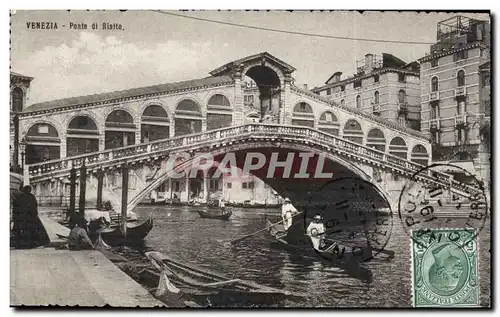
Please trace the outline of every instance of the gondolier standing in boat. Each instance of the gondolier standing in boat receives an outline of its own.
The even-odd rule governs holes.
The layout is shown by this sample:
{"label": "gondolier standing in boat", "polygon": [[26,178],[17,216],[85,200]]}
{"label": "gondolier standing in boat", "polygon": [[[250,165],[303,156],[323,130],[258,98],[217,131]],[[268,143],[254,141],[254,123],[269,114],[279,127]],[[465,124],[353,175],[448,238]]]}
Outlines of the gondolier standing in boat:
{"label": "gondolier standing in boat", "polygon": [[285,231],[289,229],[291,227],[292,223],[292,218],[294,213],[297,213],[297,211],[290,202],[289,198],[285,198],[284,202],[282,206],[282,213],[283,223]]}
{"label": "gondolier standing in boat", "polygon": [[219,202],[219,208],[220,208],[223,213],[225,209],[225,203],[224,199],[220,199]]}
{"label": "gondolier standing in boat", "polygon": [[313,220],[309,225],[306,231],[306,233],[310,238],[312,243],[315,250],[320,251],[320,249],[323,243],[325,231],[325,227],[321,220],[322,220],[322,218],[320,214],[316,214],[318,215],[314,216]]}

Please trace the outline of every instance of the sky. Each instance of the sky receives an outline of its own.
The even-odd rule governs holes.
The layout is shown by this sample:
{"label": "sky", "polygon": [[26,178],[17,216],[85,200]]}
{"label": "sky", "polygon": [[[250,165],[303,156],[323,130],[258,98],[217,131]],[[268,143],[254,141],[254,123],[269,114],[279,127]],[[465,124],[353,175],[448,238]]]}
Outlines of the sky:
{"label": "sky", "polygon": [[[16,11],[11,16],[11,70],[34,78],[28,98],[28,105],[49,100],[207,77],[210,71],[226,63],[247,56],[266,51],[293,66],[297,69],[293,75],[296,85],[307,84],[309,88],[322,85],[335,71],[342,71],[344,76],[350,76],[355,72],[356,60],[362,60],[367,53],[379,54],[383,52],[390,53],[407,62],[414,61],[429,52],[430,44],[385,43],[310,37],[302,35],[286,34],[212,23],[147,11]],[[291,31],[346,37],[434,43],[436,36],[436,23],[457,14],[447,13],[377,12],[337,11],[333,12],[285,11],[256,12],[250,11],[176,11],[177,14],[234,23]],[[57,22],[58,29],[35,30],[27,27],[27,22]],[[101,26],[103,22],[122,24],[123,30],[102,30]],[[87,23],[87,30],[69,28],[70,23]],[[488,20],[489,15],[466,13],[462,15]],[[91,28],[92,23],[99,23],[99,29],[95,30]]]}

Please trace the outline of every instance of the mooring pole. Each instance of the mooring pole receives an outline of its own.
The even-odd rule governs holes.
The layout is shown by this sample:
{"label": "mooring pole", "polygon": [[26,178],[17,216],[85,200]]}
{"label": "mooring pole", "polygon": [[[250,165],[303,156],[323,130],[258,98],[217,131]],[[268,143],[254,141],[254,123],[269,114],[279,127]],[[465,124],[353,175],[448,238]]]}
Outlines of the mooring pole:
{"label": "mooring pole", "polygon": [[122,168],[122,191],[121,212],[121,217],[120,222],[122,234],[126,239],[127,231],[127,210],[128,204],[127,206],[128,194],[128,184],[129,172],[128,167],[125,163]]}
{"label": "mooring pole", "polygon": [[85,165],[85,163],[84,162],[80,168],[79,184],[80,188],[79,195],[79,215],[83,220],[84,218],[85,210],[86,190],[86,175],[87,169]]}
{"label": "mooring pole", "polygon": [[77,174],[76,170],[73,166],[70,171],[70,193],[69,212],[69,216],[74,220],[75,213],[76,193],[76,182]]}
{"label": "mooring pole", "polygon": [[100,170],[98,170],[97,175],[97,199],[96,208],[99,210],[103,209],[102,208],[102,195],[103,187],[104,171]]}

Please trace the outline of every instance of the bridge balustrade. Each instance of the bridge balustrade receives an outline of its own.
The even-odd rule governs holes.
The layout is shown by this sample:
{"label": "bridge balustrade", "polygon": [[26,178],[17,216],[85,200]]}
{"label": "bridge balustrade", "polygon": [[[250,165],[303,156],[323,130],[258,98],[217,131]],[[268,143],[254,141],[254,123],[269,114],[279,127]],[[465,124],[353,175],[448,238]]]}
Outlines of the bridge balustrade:
{"label": "bridge balustrade", "polygon": [[[49,173],[69,170],[72,166],[79,167],[84,161],[86,165],[95,165],[112,161],[118,158],[123,158],[158,153],[162,151],[181,148],[203,142],[224,139],[228,139],[250,135],[261,134],[270,138],[281,137],[287,137],[302,138],[309,142],[318,142],[327,147],[335,147],[347,153],[384,163],[412,172],[422,169],[423,165],[357,143],[308,127],[250,123],[246,125],[228,127],[195,134],[187,135],[124,147],[107,150],[99,153],[92,153],[29,165],[29,172],[31,177],[42,176]],[[455,188],[464,189],[463,184],[453,180],[451,175],[439,172],[434,172],[434,177],[429,174],[424,177],[450,185]]]}

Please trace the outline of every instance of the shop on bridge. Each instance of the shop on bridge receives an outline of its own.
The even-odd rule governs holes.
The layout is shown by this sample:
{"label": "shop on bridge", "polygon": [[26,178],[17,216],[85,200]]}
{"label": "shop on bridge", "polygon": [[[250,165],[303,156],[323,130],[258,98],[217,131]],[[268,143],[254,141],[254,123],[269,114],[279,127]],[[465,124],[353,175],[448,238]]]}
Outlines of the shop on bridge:
{"label": "shop on bridge", "polygon": [[141,143],[153,141],[160,139],[165,139],[170,137],[170,121],[167,113],[163,107],[159,105],[149,105],[144,111],[142,115],[141,122]]}
{"label": "shop on bridge", "polygon": [[349,119],[344,126],[343,134],[345,139],[346,139],[359,144],[363,144],[363,132],[360,123],[353,119]]}
{"label": "shop on bridge", "polygon": [[26,145],[25,164],[33,164],[49,160],[58,159],[60,158],[60,145],[61,141],[56,128],[50,124],[46,123],[38,123],[29,128],[25,138]]}
{"label": "shop on bridge", "polygon": [[66,156],[72,156],[99,151],[99,133],[98,128],[94,120],[87,116],[77,116],[70,121],[67,132],[67,145]]}
{"label": "shop on bridge", "polygon": [[337,117],[334,113],[329,111],[325,111],[320,117],[318,124],[318,129],[323,132],[338,136],[339,135],[339,131],[340,125],[338,121]]}
{"label": "shop on bridge", "polygon": [[198,133],[202,131],[202,114],[200,106],[194,101],[190,99],[183,99],[178,105],[175,112],[175,136],[179,136],[189,134]]}
{"label": "shop on bridge", "polygon": [[106,120],[105,125],[105,149],[109,149],[131,145],[135,144],[135,137],[136,127],[134,123],[133,117],[127,111],[123,110],[115,110],[109,114]]}
{"label": "shop on bridge", "polygon": [[380,129],[374,129],[370,130],[367,136],[366,146],[371,147],[383,152],[385,152],[386,144],[386,140],[383,133]]}
{"label": "shop on bridge", "polygon": [[227,97],[220,94],[216,94],[209,99],[207,107],[207,130],[211,130],[232,126],[232,110],[231,105]]}
{"label": "shop on bridge", "polygon": [[300,102],[294,106],[292,116],[292,125],[304,126],[309,127],[314,127],[315,123],[315,119],[314,114],[312,108],[308,103],[304,102]]}

